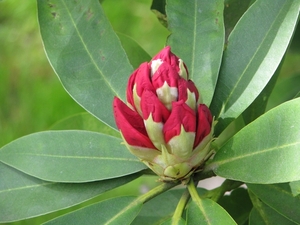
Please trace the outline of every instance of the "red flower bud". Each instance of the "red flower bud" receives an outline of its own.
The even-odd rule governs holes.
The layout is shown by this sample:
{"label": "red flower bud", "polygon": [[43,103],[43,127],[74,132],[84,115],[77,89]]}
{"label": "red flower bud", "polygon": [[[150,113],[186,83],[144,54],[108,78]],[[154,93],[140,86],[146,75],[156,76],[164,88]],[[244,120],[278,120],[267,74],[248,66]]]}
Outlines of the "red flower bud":
{"label": "red flower bud", "polygon": [[210,151],[210,143],[212,139],[213,128],[212,125],[213,121],[212,116],[207,106],[198,103],[199,97],[199,93],[194,83],[188,79],[188,73],[185,65],[182,60],[173,54],[167,46],[148,63],[141,64],[139,68],[133,72],[129,79],[126,93],[127,97],[128,106],[117,98],[114,99],[113,104],[116,123],[129,150],[138,157],[148,166],[164,180],[187,179],[205,160],[207,155]]}

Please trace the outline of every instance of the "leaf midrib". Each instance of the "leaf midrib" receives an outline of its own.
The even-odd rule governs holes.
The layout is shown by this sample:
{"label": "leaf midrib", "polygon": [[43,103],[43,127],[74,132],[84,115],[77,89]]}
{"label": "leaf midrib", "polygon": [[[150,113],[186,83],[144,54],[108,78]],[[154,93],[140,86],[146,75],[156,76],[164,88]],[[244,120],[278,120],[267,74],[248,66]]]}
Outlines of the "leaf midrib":
{"label": "leaf midrib", "polygon": [[232,157],[229,159],[217,161],[212,163],[218,167],[224,164],[228,163],[245,158],[261,154],[267,153],[274,150],[276,151],[281,149],[297,145],[299,144],[300,146],[300,141],[292,143],[291,143],[278,146],[273,146],[275,147],[268,148],[254,152],[253,152],[246,154],[234,157]]}
{"label": "leaf midrib", "polygon": [[97,64],[95,59],[94,58],[86,45],[80,32],[78,29],[73,17],[70,11],[65,2],[65,0],[62,0],[63,5],[64,3],[64,7],[65,7],[69,17],[80,40],[92,63],[95,67],[108,87],[110,87],[110,88],[114,94],[116,96],[120,98],[119,94],[118,93],[109,82],[104,75],[103,71],[101,70]]}
{"label": "leaf midrib", "polygon": [[[122,158],[110,157],[92,156],[81,156],[63,155],[58,155],[52,154],[54,155],[44,154],[26,153],[22,152],[24,153],[16,152],[18,153],[5,153],[1,155],[17,155],[34,156],[45,157],[54,158],[58,158],[75,159],[82,159],[99,160],[105,160],[122,161],[129,161],[140,162],[140,160],[133,158]],[[1,162],[1,157],[0,160]]]}

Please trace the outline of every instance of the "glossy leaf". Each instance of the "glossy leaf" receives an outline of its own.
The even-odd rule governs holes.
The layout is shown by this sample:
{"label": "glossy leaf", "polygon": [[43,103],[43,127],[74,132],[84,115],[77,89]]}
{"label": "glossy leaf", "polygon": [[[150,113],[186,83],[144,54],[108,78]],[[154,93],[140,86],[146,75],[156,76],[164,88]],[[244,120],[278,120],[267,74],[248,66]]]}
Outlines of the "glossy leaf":
{"label": "glossy leaf", "polygon": [[0,219],[0,223],[15,221],[34,217],[52,212],[78,204],[101,194],[106,191],[122,185],[138,177],[135,175],[126,176],[121,178],[102,181],[77,184],[56,183],[48,182],[32,177],[6,165],[0,162],[0,210],[1,208]]}
{"label": "glossy leaf", "polygon": [[282,182],[295,181],[300,179],[300,167],[299,160],[300,154],[299,150],[300,144],[300,118],[297,113],[300,109],[300,98],[297,98],[281,105],[269,111],[242,129],[227,142],[217,153],[211,163],[207,167],[213,169],[217,175],[229,179],[238,180],[250,183],[277,183]]}
{"label": "glossy leaf", "polygon": [[270,207],[279,213],[283,216],[297,224],[300,224],[300,196],[298,196],[294,197],[290,189],[289,185],[287,183],[283,184],[261,185],[251,184],[247,185],[250,190],[261,200]]}
{"label": "glossy leaf", "polygon": [[222,224],[231,225],[237,224],[234,221],[226,211],[219,205],[213,201],[209,199],[201,199],[201,205],[196,204],[194,201],[191,201],[188,206],[187,213],[186,224],[191,225],[200,225],[198,224],[205,225],[218,225]]}
{"label": "glossy leaf", "polygon": [[135,41],[130,37],[120,33],[118,33],[118,36],[126,53],[133,68],[138,68],[140,64],[144,62],[148,62],[151,60],[151,56]]}
{"label": "glossy leaf", "polygon": [[114,32],[101,7],[98,0],[79,0],[75,1],[57,0],[48,1],[46,0],[38,0],[38,15],[41,33],[47,55],[52,66],[59,77],[63,85],[70,95],[82,106],[98,118],[110,126],[115,128],[115,123],[112,114],[112,102],[114,95],[125,100],[125,91],[127,80],[133,70],[117,36]]}
{"label": "glossy leaf", "polygon": [[247,11],[239,21],[229,37],[227,46],[224,54],[218,82],[211,106],[212,113],[219,120],[218,125],[218,130],[223,130],[233,119],[238,117],[254,100],[266,85],[274,73],[282,58],[286,50],[294,30],[298,17],[300,1],[296,0],[280,1],[282,0],[257,0]]}
{"label": "glossy leaf", "polygon": [[217,79],[222,56],[224,41],[224,35],[223,12],[224,4],[223,0],[212,0],[208,1],[194,0],[180,1],[182,0],[168,0],[166,9],[168,20],[168,27],[172,34],[169,36],[167,44],[172,47],[172,51],[180,57],[186,64],[190,74],[190,79],[192,79],[198,88],[205,104],[209,105],[213,95]]}
{"label": "glossy leaf", "polygon": [[85,112],[86,113],[82,113],[74,115],[59,121],[53,125],[48,129],[53,130],[85,130],[97,132],[109,135],[116,137],[121,138],[120,132],[119,132],[100,121],[89,113]]}
{"label": "glossy leaf", "polygon": [[266,205],[262,203],[259,209],[253,208],[253,209],[250,214],[249,219],[249,225],[271,225],[275,224],[286,225],[297,225],[284,217],[271,208]]}
{"label": "glossy leaf", "polygon": [[124,145],[121,145],[122,140],[111,136],[93,132],[85,131],[47,131],[33,134],[23,137],[12,142],[0,149],[0,161],[1,161],[28,174],[43,180],[59,182],[84,182],[108,179],[128,175],[142,170],[147,167],[142,163],[126,149]]}
{"label": "glossy leaf", "polygon": [[266,108],[268,101],[273,89],[274,89],[275,85],[281,70],[282,65],[284,61],[284,59],[283,59],[277,69],[273,76],[272,76],[270,80],[261,92],[256,98],[248,107],[243,113],[242,115],[245,122],[247,124],[251,122],[261,115],[266,112]]}
{"label": "glossy leaf", "polygon": [[120,197],[107,200],[97,203],[75,211],[54,219],[44,224],[47,225],[75,224],[84,224],[93,225],[93,224],[97,225],[101,224],[102,225],[106,225],[110,224],[111,225],[130,224],[136,216],[140,210],[143,204],[137,204],[129,205],[137,198],[133,197],[129,197]]}
{"label": "glossy leaf", "polygon": [[252,204],[247,191],[245,188],[239,188],[234,190],[228,195],[224,195],[218,202],[231,216],[236,222],[238,224],[243,224],[248,220],[249,214],[252,208]]}

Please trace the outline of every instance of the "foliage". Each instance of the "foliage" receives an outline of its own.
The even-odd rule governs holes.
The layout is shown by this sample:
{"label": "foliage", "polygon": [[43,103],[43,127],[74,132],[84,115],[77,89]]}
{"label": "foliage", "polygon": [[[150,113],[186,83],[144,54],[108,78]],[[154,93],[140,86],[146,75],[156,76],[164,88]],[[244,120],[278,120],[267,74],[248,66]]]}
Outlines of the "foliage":
{"label": "foliage", "polygon": [[[50,131],[37,132],[14,140],[0,149],[0,223],[6,223],[18,221],[31,223],[62,224],[142,224],[270,224],[300,224],[299,197],[300,164],[298,163],[300,142],[300,118],[298,114],[300,104],[299,73],[291,72],[288,62],[299,56],[299,45],[297,41],[300,31],[297,27],[300,5],[300,0],[261,0],[240,2],[236,0],[191,1],[167,0],[165,5],[156,0],[148,4],[171,34],[166,42],[178,56],[182,57],[190,71],[192,79],[199,89],[204,102],[209,106],[217,122],[213,145],[215,154],[187,185],[173,190],[180,182],[154,182],[152,173],[120,144],[122,140],[116,128],[112,112],[112,101],[115,95],[125,101],[125,90],[128,77],[139,64],[150,59],[152,55],[162,48],[164,43],[151,43],[151,39],[142,47],[129,36],[115,31],[111,24],[117,17],[105,12],[106,1],[90,0],[61,1],[57,0],[37,0],[40,30],[45,50],[50,63],[67,93],[88,112],[75,115],[55,124]],[[126,192],[126,187],[133,187],[127,182],[143,180],[146,175],[150,175],[151,190],[141,195],[136,192]],[[226,179],[221,185],[211,190],[197,188],[198,181],[217,175]],[[130,29],[129,23],[119,31]]]}

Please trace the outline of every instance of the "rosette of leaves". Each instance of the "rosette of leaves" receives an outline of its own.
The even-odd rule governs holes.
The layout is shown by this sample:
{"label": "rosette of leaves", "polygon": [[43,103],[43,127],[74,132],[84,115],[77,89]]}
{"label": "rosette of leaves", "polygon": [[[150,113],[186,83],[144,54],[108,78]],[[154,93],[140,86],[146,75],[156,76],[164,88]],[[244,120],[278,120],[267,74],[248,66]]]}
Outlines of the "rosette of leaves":
{"label": "rosette of leaves", "polygon": [[[43,44],[49,61],[65,89],[92,117],[85,115],[76,116],[62,123],[66,130],[40,132],[25,136],[0,148],[0,222],[4,223],[33,218],[33,222],[40,223],[52,218],[47,224],[232,224],[300,224],[299,193],[300,167],[299,161],[300,119],[298,112],[300,108],[299,90],[285,88],[286,92],[293,90],[296,94],[284,93],[287,98],[266,109],[269,98],[276,89],[276,82],[283,60],[296,29],[300,0],[287,0],[225,1],[193,1],[167,0],[165,7],[168,29],[171,33],[167,41],[173,52],[181,58],[189,69],[189,75],[200,92],[202,99],[218,122],[215,128],[215,140],[211,143],[215,153],[198,173],[194,174],[189,183],[181,189],[169,190],[181,183],[177,181],[156,183],[157,187],[135,197],[118,188],[121,193],[104,193],[147,174],[155,177],[140,160],[126,150],[115,124],[111,104],[115,96],[125,102],[125,92],[128,76],[143,62],[151,58],[135,41],[114,31],[98,0],[77,1],[38,0],[38,17]],[[225,178],[224,183],[212,190],[197,189],[198,181],[216,175]],[[67,215],[55,211],[67,208]],[[68,125],[69,120],[79,122],[72,126]],[[93,198],[92,202],[72,207]],[[226,191],[232,191],[230,195],[224,196]],[[239,188],[243,183],[247,189]],[[49,217],[42,216],[50,213]]]}

